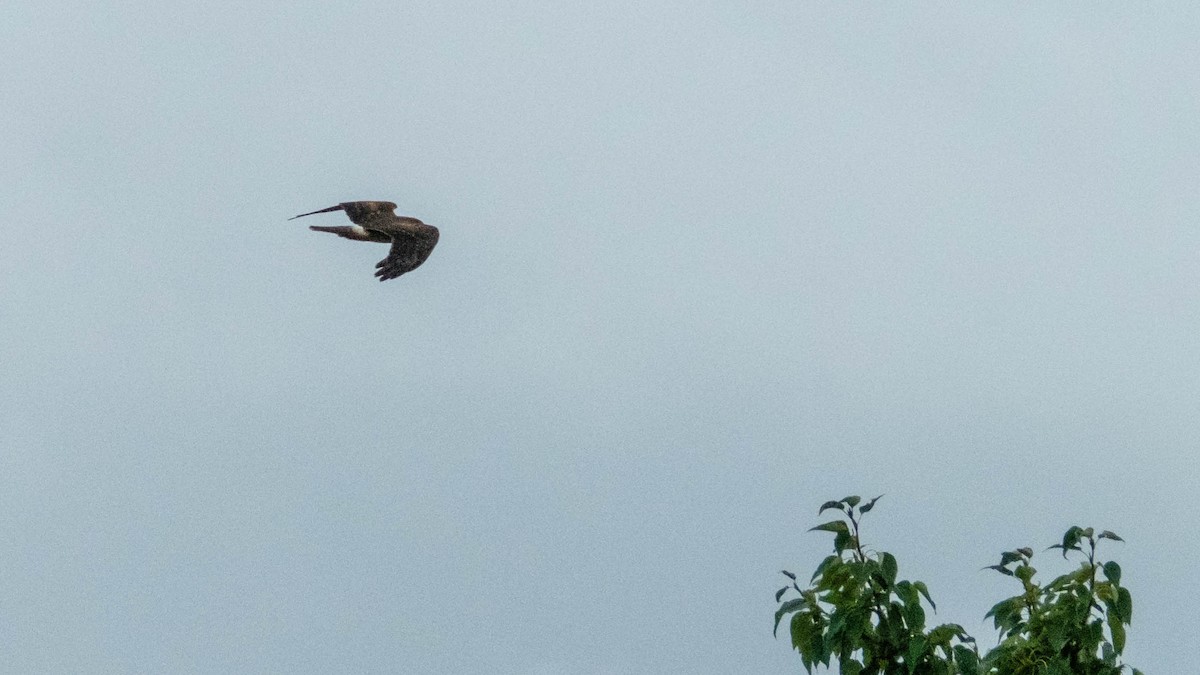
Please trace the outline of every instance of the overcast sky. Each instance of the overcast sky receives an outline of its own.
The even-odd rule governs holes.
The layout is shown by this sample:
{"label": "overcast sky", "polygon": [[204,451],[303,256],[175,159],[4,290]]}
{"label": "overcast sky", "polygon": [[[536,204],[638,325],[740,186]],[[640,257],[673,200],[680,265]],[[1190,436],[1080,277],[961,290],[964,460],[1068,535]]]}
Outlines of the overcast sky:
{"label": "overcast sky", "polygon": [[[1018,585],[981,568],[1018,545],[1044,549],[1073,524],[1116,530],[1128,541],[1101,550],[1121,563],[1136,604],[1126,660],[1149,673],[1187,673],[1199,627],[1195,581],[1200,381],[1200,11],[1194,3],[1072,5],[952,3],[841,7],[801,2],[86,3],[39,0],[0,6],[0,557],[0,652],[9,672],[182,672],[712,673],[797,672],[799,657],[770,633],[780,568],[809,572],[830,549],[829,537],[806,533],[824,499],[887,493],[865,523],[867,543],[898,555],[902,576],[928,582],[942,621],[960,622],[989,648],[995,636],[983,613]],[[381,285],[371,275],[387,248],[308,231],[307,224],[343,225],[339,212],[287,223],[287,217],[358,198],[388,200],[441,229],[441,243],[420,270]],[[1073,566],[1047,551],[1034,559],[1046,580]]]}

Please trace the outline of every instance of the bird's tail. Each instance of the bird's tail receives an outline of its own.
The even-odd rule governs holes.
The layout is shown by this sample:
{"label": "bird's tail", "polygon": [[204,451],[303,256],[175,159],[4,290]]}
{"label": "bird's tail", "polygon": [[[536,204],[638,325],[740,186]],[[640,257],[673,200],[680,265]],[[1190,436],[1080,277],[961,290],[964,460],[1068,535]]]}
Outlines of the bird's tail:
{"label": "bird's tail", "polygon": [[345,238],[363,241],[372,241],[369,233],[359,226],[310,226],[310,229],[315,231],[332,233]]}

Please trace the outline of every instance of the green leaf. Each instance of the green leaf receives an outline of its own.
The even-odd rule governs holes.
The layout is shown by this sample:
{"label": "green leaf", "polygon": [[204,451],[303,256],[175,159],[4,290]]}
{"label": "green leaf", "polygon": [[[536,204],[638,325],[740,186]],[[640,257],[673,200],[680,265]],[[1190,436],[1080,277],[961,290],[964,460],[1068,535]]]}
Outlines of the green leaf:
{"label": "green leaf", "polygon": [[908,664],[910,674],[925,654],[928,645],[926,640],[923,636],[917,635],[909,642],[906,658],[906,663]]}
{"label": "green leaf", "polygon": [[1065,532],[1062,542],[1049,548],[1061,548],[1063,552],[1064,559],[1068,550],[1078,550],[1078,546],[1083,530],[1078,526],[1073,526]]}
{"label": "green leaf", "polygon": [[901,606],[897,603],[891,603],[887,609],[887,619],[886,626],[882,618],[879,619],[880,635],[894,643],[898,643],[905,637],[905,631],[904,618]]}
{"label": "green leaf", "polygon": [[1103,570],[1106,578],[1115,585],[1119,586],[1121,575],[1121,568],[1116,562],[1110,561],[1103,564]]}
{"label": "green leaf", "polygon": [[818,566],[810,579],[810,583],[811,583],[824,573],[827,569],[838,566],[836,564],[841,563],[841,558],[836,555],[830,555],[825,558]]}
{"label": "green leaf", "polygon": [[813,622],[803,613],[797,613],[792,616],[789,627],[790,636],[791,636],[794,648],[803,652],[803,648],[807,643],[807,639],[813,628]]}
{"label": "green leaf", "polygon": [[[824,642],[823,634],[826,627],[820,616],[804,615],[796,615],[804,618],[804,639],[798,643],[793,643],[800,652],[800,655],[811,673],[811,667],[824,659],[828,659],[826,648]],[[793,631],[796,626],[796,619],[792,619]],[[797,638],[793,636],[793,640]]]}
{"label": "green leaf", "polygon": [[815,660],[813,656],[813,637],[820,638],[819,629],[806,615],[798,613],[794,615],[790,624],[790,632],[793,648],[799,652],[803,663],[807,671],[811,674]]}
{"label": "green leaf", "polygon": [[890,588],[894,586],[898,570],[898,564],[896,559],[891,553],[885,552],[882,555],[882,570],[883,576],[887,582],[887,587]]}
{"label": "green leaf", "polygon": [[923,631],[925,623],[925,613],[920,604],[906,604],[903,609],[903,613],[905,622],[910,629],[914,631]]}
{"label": "green leaf", "polygon": [[950,641],[956,634],[962,630],[961,627],[953,624],[943,624],[930,631],[928,635],[928,640],[931,645],[938,646],[949,645]]}
{"label": "green leaf", "polygon": [[845,625],[847,618],[847,612],[835,609],[830,618],[827,632],[828,636],[828,640],[834,641],[838,639]]}
{"label": "green leaf", "polygon": [[841,510],[842,508],[842,503],[838,501],[826,501],[820,508],[818,514],[819,515],[828,509],[833,508]]}
{"label": "green leaf", "polygon": [[864,666],[858,661],[851,658],[840,663],[840,675],[861,675]]}
{"label": "green leaf", "polygon": [[913,587],[922,595],[934,610],[936,613],[936,603],[932,600],[925,582],[918,581],[913,583]]}
{"label": "green leaf", "polygon": [[1118,616],[1121,621],[1126,624],[1130,624],[1132,619],[1132,600],[1130,592],[1126,588],[1122,587],[1118,591],[1116,607]]}
{"label": "green leaf", "polygon": [[987,566],[980,569],[989,569],[994,570],[1002,574],[1009,576],[1014,576],[1014,573],[1002,565],[998,564],[997,565]]}
{"label": "green leaf", "polygon": [[806,601],[802,598],[796,598],[783,603],[779,608],[775,614],[775,619],[773,632],[777,637],[777,632],[778,626],[784,616],[789,613],[796,612],[803,608]]}
{"label": "green leaf", "polygon": [[854,539],[848,530],[838,531],[835,536],[834,545],[836,551],[840,554],[848,548],[854,543]]}
{"label": "green leaf", "polygon": [[960,624],[952,623],[948,623],[941,626],[952,631],[955,636],[960,640],[964,642],[976,642],[973,637],[966,633],[965,629]]}
{"label": "green leaf", "polygon": [[844,636],[847,644],[856,645],[862,645],[862,637],[870,628],[870,610],[864,607],[849,611],[847,618]]}
{"label": "green leaf", "polygon": [[979,675],[979,659],[975,651],[963,645],[955,645],[953,648],[954,657],[957,664],[962,675]]}
{"label": "green leaf", "polygon": [[1019,614],[1022,599],[1019,595],[1018,597],[1010,598],[997,603],[986,613],[984,618],[993,617],[995,628],[1005,630],[1015,624]]}
{"label": "green leaf", "polygon": [[1021,554],[1027,559],[1032,558],[1034,552],[1031,548],[1027,547],[1023,547],[1015,550],[1016,552]]}
{"label": "green leaf", "polygon": [[1054,651],[1060,651],[1072,637],[1071,625],[1065,625],[1061,622],[1052,622],[1048,624],[1041,639],[1049,644]]}
{"label": "green leaf", "polygon": [[1100,533],[1099,538],[1104,538],[1122,542],[1124,542],[1123,538],[1108,530],[1106,530]]}
{"label": "green leaf", "polygon": [[778,604],[782,596],[782,595],[788,591],[790,587],[788,586],[784,586],[778,590],[775,596],[775,600]]}
{"label": "green leaf", "polygon": [[821,524],[810,529],[809,531],[826,531],[838,533],[843,532],[848,532],[848,525],[843,521],[837,520]]}
{"label": "green leaf", "polygon": [[868,502],[859,509],[860,514],[864,514],[871,511],[874,505],[883,495],[879,495]]}
{"label": "green leaf", "polygon": [[850,507],[853,507],[860,503],[861,499],[859,496],[850,496],[845,498],[841,501],[846,504]]}
{"label": "green leaf", "polygon": [[1125,645],[1126,636],[1124,626],[1119,618],[1112,614],[1108,614],[1108,623],[1114,649],[1118,654],[1122,653]]}
{"label": "green leaf", "polygon": [[812,651],[815,662],[820,662],[828,668],[832,654],[832,645],[822,639],[820,632],[817,632],[812,639]]}

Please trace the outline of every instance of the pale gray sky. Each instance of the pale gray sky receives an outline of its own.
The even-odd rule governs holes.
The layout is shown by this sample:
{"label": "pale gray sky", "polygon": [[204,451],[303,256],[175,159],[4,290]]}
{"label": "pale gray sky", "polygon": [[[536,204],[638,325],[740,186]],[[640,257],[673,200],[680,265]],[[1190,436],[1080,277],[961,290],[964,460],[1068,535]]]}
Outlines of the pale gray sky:
{"label": "pale gray sky", "polygon": [[[1192,2],[1143,5],[938,3],[844,8],[802,2],[90,3],[38,1],[0,7],[0,217],[0,652],[8,672],[466,672],[527,673],[796,672],[800,661],[770,630],[779,569],[810,570],[829,550],[828,538],[805,533],[824,499],[888,493],[866,524],[869,543],[899,556],[902,575],[928,582],[941,613],[992,644],[986,609],[1017,587],[981,569],[1007,548],[1050,545],[1072,523],[1114,529],[1129,543],[1109,547],[1136,599],[1127,660],[1148,672],[1186,673],[1197,625],[1194,574],[1200,383],[1200,50],[1200,11]],[[308,223],[343,224],[339,213],[288,223],[289,216],[353,199],[386,199],[442,229],[441,244],[422,269],[382,285],[370,273],[386,249],[309,232]],[[1069,568],[1047,552],[1035,563],[1048,578]]]}

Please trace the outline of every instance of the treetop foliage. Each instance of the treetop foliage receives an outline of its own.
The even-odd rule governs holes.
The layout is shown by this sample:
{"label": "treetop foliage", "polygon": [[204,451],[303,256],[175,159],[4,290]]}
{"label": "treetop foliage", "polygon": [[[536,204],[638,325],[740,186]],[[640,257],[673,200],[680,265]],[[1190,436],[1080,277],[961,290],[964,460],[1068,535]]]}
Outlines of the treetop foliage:
{"label": "treetop foliage", "polygon": [[782,571],[790,582],[776,592],[775,634],[786,618],[792,645],[808,672],[835,662],[842,675],[1117,675],[1127,669],[1134,675],[1142,673],[1120,662],[1132,616],[1132,596],[1121,583],[1121,567],[1114,561],[1102,561],[1095,555],[1099,540],[1124,541],[1114,533],[1075,526],[1067,530],[1061,542],[1048,548],[1082,560],[1077,568],[1043,585],[1035,582],[1034,551],[1027,547],[1001,553],[1000,563],[985,567],[1020,581],[1021,592],[994,605],[986,614],[999,632],[998,644],[981,656],[976,641],[959,624],[945,623],[927,629],[925,605],[936,613],[936,606],[925,583],[900,579],[898,562],[891,553],[865,551],[860,540],[861,518],[873,509],[882,495],[864,503],[858,495],[823,503],[817,515],[835,509],[841,516],[809,530],[834,534],[834,552],[820,563],[803,589],[794,573]]}

